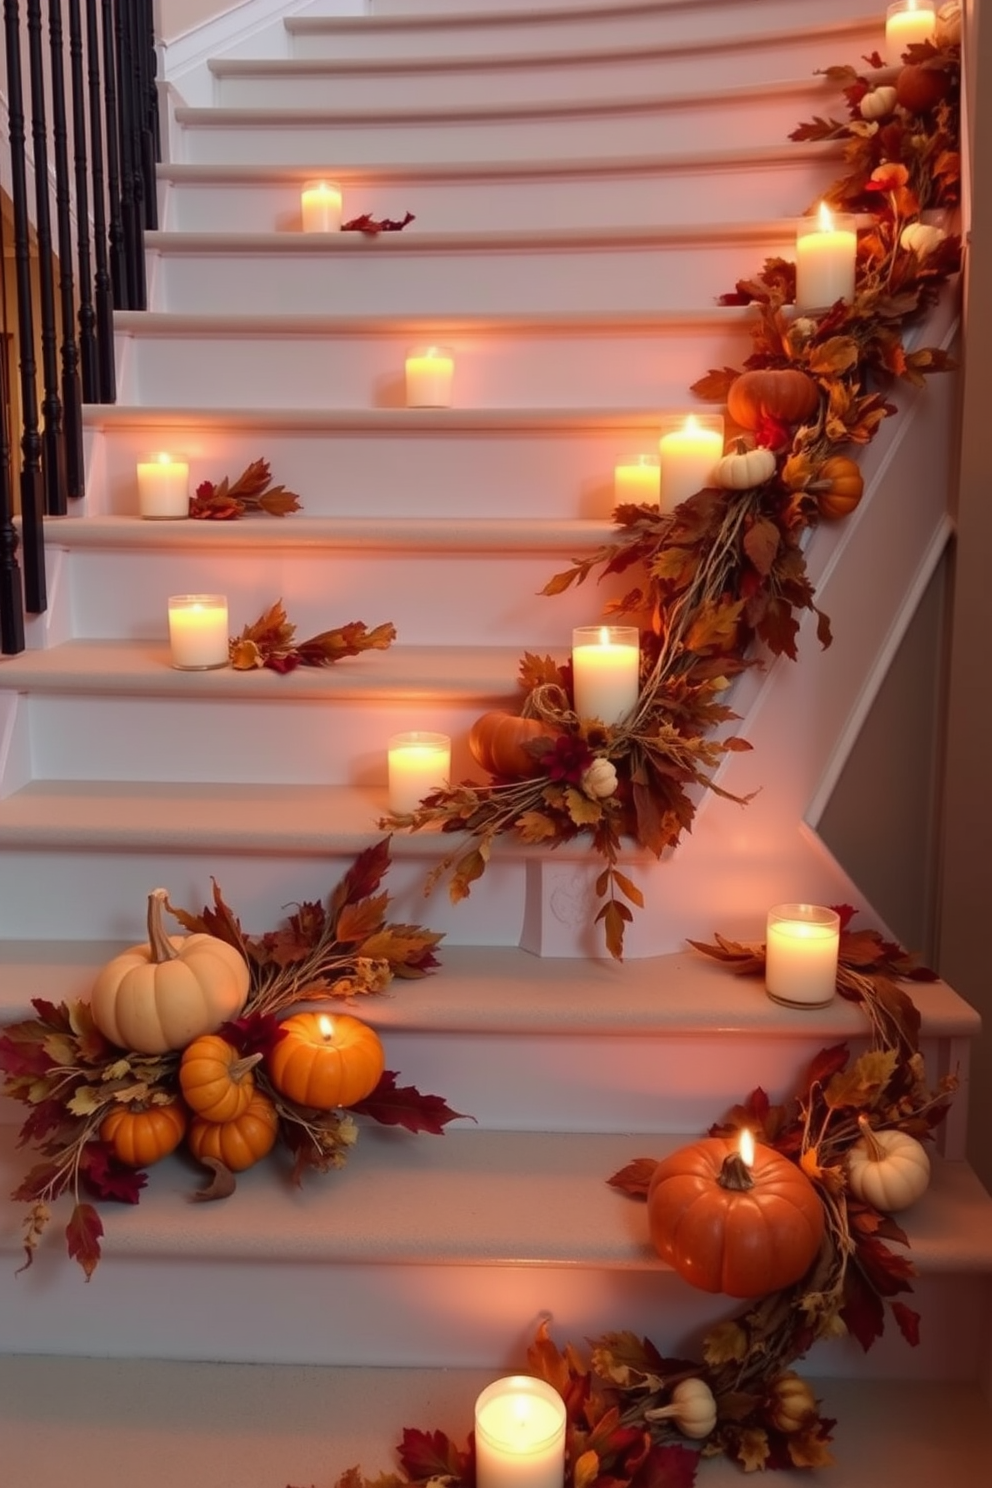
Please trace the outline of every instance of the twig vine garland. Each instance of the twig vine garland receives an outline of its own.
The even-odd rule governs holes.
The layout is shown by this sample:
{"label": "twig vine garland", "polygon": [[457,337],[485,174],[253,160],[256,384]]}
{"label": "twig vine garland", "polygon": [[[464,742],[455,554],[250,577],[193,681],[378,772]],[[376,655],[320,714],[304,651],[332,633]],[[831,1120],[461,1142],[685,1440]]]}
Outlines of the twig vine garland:
{"label": "twig vine garland", "polygon": [[[855,296],[819,314],[794,314],[796,264],[774,257],[721,302],[754,305],[753,349],[742,368],[713,369],[691,386],[699,399],[726,403],[742,440],[721,463],[716,485],[698,492],[668,514],[645,505],[619,504],[614,513],[617,537],[550,580],[543,592],[551,597],[598,575],[634,574],[631,588],[604,613],[634,617],[641,627],[640,700],[631,715],[614,727],[574,709],[571,664],[526,654],[521,663],[522,719],[543,719],[547,730],[522,742],[525,766],[497,771],[483,758],[489,782],[468,781],[427,795],[413,813],[384,818],[383,828],[467,833],[469,841],[450,852],[428,878],[427,892],[446,877],[452,902],[461,901],[484,872],[498,837],[553,848],[583,835],[605,863],[596,885],[607,949],[621,959],[625,927],[644,897],[618,865],[626,838],[660,858],[691,826],[700,789],[726,795],[715,778],[726,752],[750,747],[728,729],[736,716],[721,697],[732,679],[767,655],[796,658],[800,614],[815,612],[820,645],[830,645],[830,621],[817,609],[803,554],[803,537],[822,520],[840,520],[858,505],[864,483],[854,455],[896,410],[885,394],[895,379],[917,385],[953,364],[940,348],[907,349],[902,338],[961,266],[961,240],[929,217],[948,217],[959,204],[960,47],[946,27],[934,42],[909,47],[902,68],[890,68],[874,53],[864,74],[843,66],[825,73],[844,90],[848,119],[817,118],[793,131],[793,140],[844,140],[847,172],[824,193],[827,202],[872,219],[858,235]],[[757,479],[743,462],[755,449],[767,455]]]}

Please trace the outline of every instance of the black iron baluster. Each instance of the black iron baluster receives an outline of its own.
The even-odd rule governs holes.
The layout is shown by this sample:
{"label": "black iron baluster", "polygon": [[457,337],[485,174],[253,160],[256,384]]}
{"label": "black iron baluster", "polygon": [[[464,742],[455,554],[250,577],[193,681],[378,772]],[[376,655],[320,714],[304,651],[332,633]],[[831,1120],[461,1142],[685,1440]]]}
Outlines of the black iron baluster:
{"label": "black iron baluster", "polygon": [[101,0],[101,28],[103,75],[103,99],[106,140],[107,184],[110,223],[109,230],[110,264],[114,306],[119,309],[132,308],[128,299],[128,284],[124,252],[124,231],[122,219],[120,153],[118,130],[117,75],[114,14],[112,0]]}
{"label": "black iron baluster", "polygon": [[127,278],[127,309],[145,309],[146,298],[144,264],[142,184],[140,169],[140,144],[137,126],[139,105],[137,100],[133,0],[115,0],[115,26],[117,69],[117,108],[120,155],[121,211],[124,240],[125,271]]}
{"label": "black iron baluster", "polygon": [[82,400],[91,403],[99,401],[99,379],[97,363],[96,318],[93,303],[93,277],[89,217],[90,212],[86,125],[86,99],[83,60],[82,14],[79,0],[68,0],[70,69],[72,100],[73,157],[76,204],[76,246],[78,277],[78,305],[77,316]]}
{"label": "black iron baluster", "polygon": [[84,495],[85,482],[79,353],[75,332],[76,303],[72,260],[73,256],[64,57],[64,37],[61,0],[48,0],[51,79],[52,83],[52,135],[55,170],[55,190],[59,269],[59,300],[61,323],[61,401],[65,491],[68,498],[80,498]]}
{"label": "black iron baluster", "polygon": [[157,163],[161,156],[158,115],[157,68],[157,56],[154,40],[154,22],[152,0],[135,0],[135,36],[136,68],[139,108],[140,151],[139,155],[143,205],[143,225],[146,230],[152,231],[158,228]]}
{"label": "black iron baluster", "polygon": [[[25,643],[22,583],[17,555],[19,539],[14,520],[14,507],[11,471],[11,449],[8,348],[9,344],[6,332],[6,317],[4,313],[4,333],[0,348],[0,651],[5,654],[15,654],[23,650]],[[5,263],[4,222],[0,212],[0,271],[2,282],[4,311],[6,307],[6,275],[2,273]]]}
{"label": "black iron baluster", "polygon": [[99,402],[110,403],[116,402],[116,378],[113,321],[114,293],[110,259],[111,240],[108,231],[107,208],[107,182],[104,164],[103,95],[101,89],[101,51],[98,0],[86,0],[86,52],[93,195],[94,244],[96,269],[94,287],[99,386]]}
{"label": "black iron baluster", "polygon": [[12,205],[14,222],[14,253],[20,357],[20,385],[22,426],[20,484],[25,601],[29,613],[40,613],[47,608],[43,525],[42,446],[38,427],[29,218],[25,161],[26,151],[23,90],[21,73],[19,0],[4,0],[4,20],[8,75],[7,82]]}

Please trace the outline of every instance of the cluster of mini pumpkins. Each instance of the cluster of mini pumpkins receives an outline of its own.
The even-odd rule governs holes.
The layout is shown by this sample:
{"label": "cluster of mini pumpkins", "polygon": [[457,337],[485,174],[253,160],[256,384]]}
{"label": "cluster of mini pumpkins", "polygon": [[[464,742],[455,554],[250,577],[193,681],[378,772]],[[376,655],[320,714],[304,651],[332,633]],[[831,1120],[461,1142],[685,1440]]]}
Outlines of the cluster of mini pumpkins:
{"label": "cluster of mini pumpkins", "polygon": [[105,1117],[98,1133],[123,1164],[143,1168],[171,1153],[184,1140],[197,1160],[216,1160],[235,1173],[253,1165],[271,1150],[278,1136],[279,1116],[273,1099],[256,1085],[254,1069],[262,1060],[273,1087],[295,1105],[321,1111],[353,1105],[374,1091],[384,1070],[384,1051],[376,1033],[360,1020],[341,1014],[300,1013],[287,1018],[270,1054],[245,1055],[217,1030],[244,1011],[251,981],[247,962],[236,948],[211,935],[167,936],[161,919],[167,893],[157,888],[148,897],[148,943],[132,947],[113,959],[100,971],[89,1000],[94,1023],[105,1038],[125,1051],[153,1055],[182,1050],[177,1074],[181,1091],[168,1103],[120,1106]]}

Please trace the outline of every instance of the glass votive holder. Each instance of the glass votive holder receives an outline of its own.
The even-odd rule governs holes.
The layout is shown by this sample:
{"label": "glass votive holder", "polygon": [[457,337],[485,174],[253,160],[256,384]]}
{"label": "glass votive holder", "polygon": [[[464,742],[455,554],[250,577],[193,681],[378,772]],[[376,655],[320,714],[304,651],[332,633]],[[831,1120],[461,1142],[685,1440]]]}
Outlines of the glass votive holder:
{"label": "glass votive holder", "polygon": [[168,612],[171,664],[177,670],[208,670],[227,666],[229,658],[228,609],[226,596],[205,594],[174,595],[168,599]]}
{"label": "glass votive holder", "polygon": [[601,626],[574,627],[572,649],[574,708],[580,719],[597,719],[610,726],[617,725],[637,707],[640,689],[640,636],[636,626]]}
{"label": "glass votive holder", "polygon": [[390,812],[397,815],[406,815],[415,811],[424,797],[446,786],[450,775],[451,743],[450,737],[442,733],[421,731],[408,731],[391,736],[388,746],[388,795]]}
{"label": "glass votive holder", "polygon": [[617,503],[647,504],[658,506],[660,499],[660,461],[656,456],[640,454],[634,463],[617,464],[614,469],[614,498]]}
{"label": "glass votive holder", "polygon": [[724,418],[722,414],[691,414],[666,416],[662,421],[659,442],[660,482],[660,510],[669,513],[691,496],[711,484],[715,466],[724,453]]}
{"label": "glass votive holder", "polygon": [[767,994],[777,1002],[796,1007],[822,1007],[832,1000],[836,991],[840,926],[840,915],[831,908],[803,903],[786,903],[772,907],[767,915],[765,982]]}
{"label": "glass votive holder", "polygon": [[185,457],[162,451],[149,454],[136,463],[139,513],[142,518],[157,520],[188,518],[189,512],[189,467]]}
{"label": "glass votive holder", "polygon": [[890,57],[900,57],[909,46],[934,40],[936,29],[936,16],[935,7],[931,0],[896,0],[887,7],[885,27],[886,50]]}
{"label": "glass votive holder", "polygon": [[852,303],[855,294],[857,241],[856,220],[853,215],[832,213],[821,201],[816,217],[801,218],[797,226],[796,253],[796,306],[799,311],[825,310],[840,300]]}
{"label": "glass votive holder", "polygon": [[454,359],[450,349],[441,346],[430,345],[411,349],[406,358],[405,369],[407,407],[444,408],[451,406],[454,369]]}
{"label": "glass votive holder", "polygon": [[497,1380],[480,1393],[475,1408],[476,1488],[562,1488],[564,1473],[566,1411],[563,1399],[553,1387],[542,1380],[520,1375]]}
{"label": "glass votive holder", "polygon": [[341,188],[337,183],[327,180],[313,180],[305,183],[301,192],[301,213],[302,229],[304,233],[318,233],[337,232],[341,230],[343,196]]}

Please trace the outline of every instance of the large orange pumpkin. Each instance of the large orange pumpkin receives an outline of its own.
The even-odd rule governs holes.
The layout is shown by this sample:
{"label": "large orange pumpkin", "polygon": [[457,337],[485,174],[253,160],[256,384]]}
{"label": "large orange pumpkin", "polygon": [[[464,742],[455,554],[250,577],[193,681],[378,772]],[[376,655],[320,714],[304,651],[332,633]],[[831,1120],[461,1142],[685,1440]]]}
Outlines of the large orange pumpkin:
{"label": "large orange pumpkin", "polygon": [[469,736],[469,747],[476,762],[491,775],[512,778],[527,778],[540,772],[540,764],[525,746],[540,738],[555,739],[558,732],[554,727],[538,719],[526,718],[503,711],[491,711],[481,716],[472,726]]}
{"label": "large orange pumpkin", "polygon": [[727,398],[727,409],[731,418],[744,429],[757,429],[762,421],[770,418],[786,424],[800,423],[815,412],[819,403],[819,388],[814,380],[798,368],[758,369],[742,373],[730,385]]}
{"label": "large orange pumpkin", "polygon": [[753,1165],[746,1167],[738,1155],[735,1142],[722,1138],[707,1138],[677,1151],[659,1163],[649,1184],[648,1211],[650,1234],[657,1251],[686,1281],[703,1290],[744,1298],[763,1296],[801,1279],[819,1250],[824,1230],[823,1206],[813,1186],[798,1166],[767,1146],[757,1146]]}
{"label": "large orange pumpkin", "polygon": [[197,1116],[190,1122],[186,1145],[199,1161],[209,1157],[221,1162],[233,1172],[243,1171],[256,1163],[273,1148],[278,1132],[278,1116],[275,1106],[268,1096],[256,1089],[246,1110],[232,1121],[213,1122]]}
{"label": "large orange pumpkin", "polygon": [[860,468],[855,461],[846,456],[833,456],[825,461],[808,488],[816,496],[819,512],[824,518],[838,519],[848,515],[857,507],[863,495],[864,481]]}
{"label": "large orange pumpkin", "polygon": [[384,1052],[378,1036],[368,1025],[349,1015],[306,1012],[294,1015],[282,1022],[283,1035],[268,1056],[267,1065],[272,1082],[281,1093],[298,1104],[324,1110],[353,1105],[370,1094],[379,1082],[384,1068]]}
{"label": "large orange pumpkin", "polygon": [[173,1151],[179,1144],[186,1130],[187,1120],[186,1110],[180,1101],[176,1100],[165,1104],[152,1105],[142,1108],[116,1106],[101,1123],[99,1133],[101,1140],[111,1147],[116,1157],[127,1166],[139,1168],[153,1164]]}

